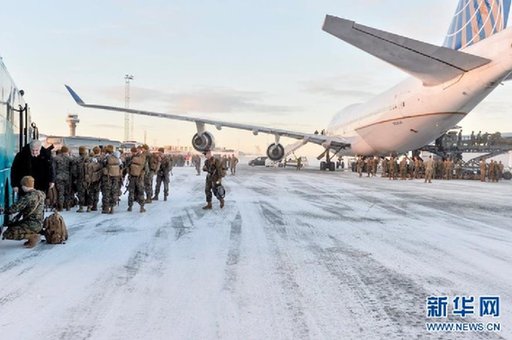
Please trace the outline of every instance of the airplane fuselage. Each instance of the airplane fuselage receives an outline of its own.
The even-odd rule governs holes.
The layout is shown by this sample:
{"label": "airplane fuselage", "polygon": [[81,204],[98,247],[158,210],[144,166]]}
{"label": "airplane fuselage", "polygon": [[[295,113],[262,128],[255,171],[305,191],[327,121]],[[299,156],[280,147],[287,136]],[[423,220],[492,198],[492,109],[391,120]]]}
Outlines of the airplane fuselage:
{"label": "airplane fuselage", "polygon": [[365,103],[349,106],[334,116],[326,131],[327,135],[345,138],[352,146],[343,153],[361,155],[387,155],[391,153],[401,153],[416,149],[428,144],[454,126],[504,80],[512,72],[512,29],[506,29],[463,50],[468,53],[490,59],[490,63],[467,72],[460,76],[442,84],[434,86],[424,86],[421,80],[414,78],[409,78],[387,91]]}

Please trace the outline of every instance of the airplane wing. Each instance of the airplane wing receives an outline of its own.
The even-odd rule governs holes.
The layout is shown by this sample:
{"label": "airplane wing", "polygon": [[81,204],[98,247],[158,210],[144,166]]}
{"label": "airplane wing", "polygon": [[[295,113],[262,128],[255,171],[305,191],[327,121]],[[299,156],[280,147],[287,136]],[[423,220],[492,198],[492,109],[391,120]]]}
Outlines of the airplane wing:
{"label": "airplane wing", "polygon": [[324,22],[323,30],[385,61],[422,80],[425,86],[434,86],[445,82],[473,69],[489,63],[489,59],[439,46],[434,45],[376,29],[358,24],[353,21],[327,15]]}
{"label": "airplane wing", "polygon": [[350,146],[350,143],[340,137],[330,136],[319,134],[310,134],[280,129],[236,123],[213,120],[174,114],[163,113],[109,106],[93,104],[86,104],[70,86],[66,85],[65,86],[77,104],[83,107],[123,112],[147,116],[163,118],[175,120],[194,122],[197,126],[214,125],[219,131],[223,127],[233,128],[250,131],[255,135],[259,133],[265,133],[277,136],[282,136],[302,140],[304,144],[308,142],[321,145],[327,148],[338,150],[343,149]]}

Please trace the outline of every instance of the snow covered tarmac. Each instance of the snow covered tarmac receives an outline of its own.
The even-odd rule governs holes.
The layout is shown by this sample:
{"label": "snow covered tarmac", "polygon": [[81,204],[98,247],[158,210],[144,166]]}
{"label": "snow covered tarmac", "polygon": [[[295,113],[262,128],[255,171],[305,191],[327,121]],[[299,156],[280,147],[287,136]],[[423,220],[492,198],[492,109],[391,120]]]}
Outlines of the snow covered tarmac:
{"label": "snow covered tarmac", "polygon": [[[174,168],[169,202],[159,201],[149,205],[145,214],[126,212],[125,197],[114,215],[63,213],[70,231],[70,241],[64,245],[39,244],[34,250],[24,249],[18,241],[0,241],[0,333],[3,339],[371,339],[451,338],[512,339],[512,210],[510,206],[512,183],[508,181],[496,184],[473,181],[436,181],[429,185],[418,180],[392,181],[380,178],[358,178],[352,173],[332,173],[309,170],[298,172],[292,169],[250,168],[242,165],[237,176],[228,176],[224,182],[228,191],[225,209],[220,210],[215,199],[213,211],[201,211],[204,200],[204,176],[195,176],[193,168]],[[462,318],[450,315],[446,319],[434,320],[427,317],[426,298],[430,296],[483,296],[500,296],[500,318],[481,317],[476,313]],[[429,333],[424,327],[430,321],[500,322],[501,332]]]}

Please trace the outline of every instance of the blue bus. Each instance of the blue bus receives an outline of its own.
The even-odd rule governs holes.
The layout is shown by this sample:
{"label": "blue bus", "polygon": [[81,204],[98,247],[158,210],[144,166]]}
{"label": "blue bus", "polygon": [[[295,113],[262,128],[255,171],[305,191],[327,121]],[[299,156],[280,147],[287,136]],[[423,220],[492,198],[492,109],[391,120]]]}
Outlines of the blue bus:
{"label": "blue bus", "polygon": [[[0,57],[0,207],[4,208],[9,206],[13,202],[14,196],[10,183],[10,171],[13,160],[17,152],[33,138],[37,138],[37,129],[31,121],[30,112],[26,103],[23,98],[24,90],[19,90],[14,83]],[[0,215],[1,222],[0,226],[8,224],[8,215]]]}

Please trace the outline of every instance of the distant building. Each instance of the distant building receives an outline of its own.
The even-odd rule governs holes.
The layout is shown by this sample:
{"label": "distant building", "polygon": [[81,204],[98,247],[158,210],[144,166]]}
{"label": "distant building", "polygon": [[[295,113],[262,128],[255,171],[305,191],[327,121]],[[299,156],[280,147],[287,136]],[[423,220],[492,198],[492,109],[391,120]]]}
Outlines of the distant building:
{"label": "distant building", "polygon": [[105,138],[94,137],[80,136],[46,136],[46,137],[43,143],[45,147],[53,146],[55,150],[59,150],[63,145],[67,146],[72,154],[78,154],[78,150],[80,146],[85,146],[90,152],[94,146],[100,146],[113,145],[116,150],[121,147],[121,141],[112,140]]}

